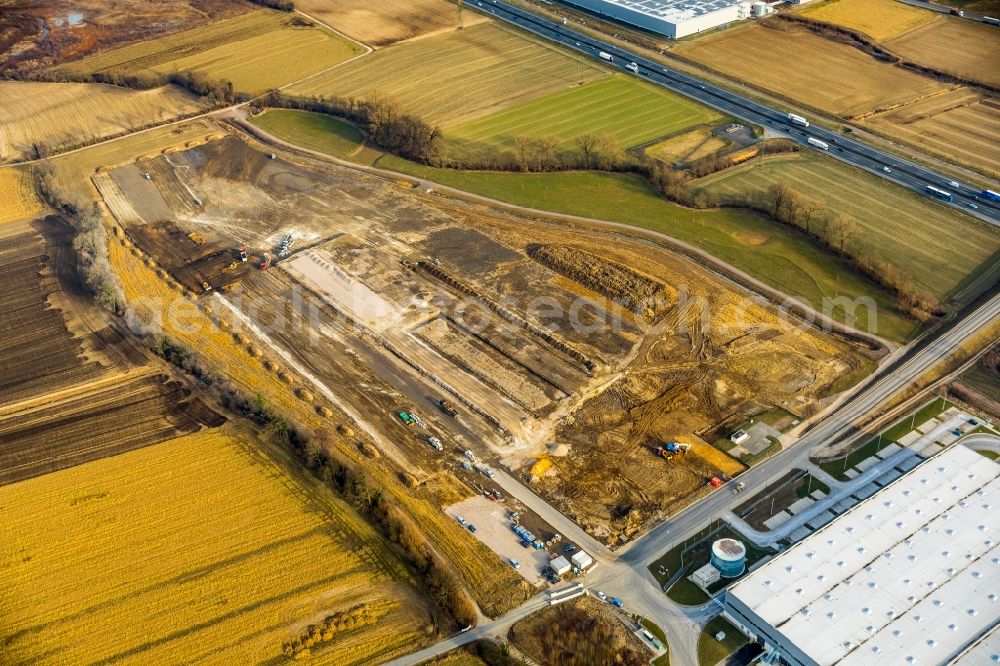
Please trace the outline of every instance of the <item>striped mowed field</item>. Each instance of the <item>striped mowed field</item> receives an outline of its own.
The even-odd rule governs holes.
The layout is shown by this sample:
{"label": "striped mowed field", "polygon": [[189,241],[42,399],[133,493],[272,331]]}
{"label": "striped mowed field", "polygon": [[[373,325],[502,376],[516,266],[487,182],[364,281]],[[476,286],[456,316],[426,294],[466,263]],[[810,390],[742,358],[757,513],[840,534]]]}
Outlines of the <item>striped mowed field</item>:
{"label": "striped mowed field", "polygon": [[322,71],[363,52],[361,46],[317,26],[295,25],[293,15],[274,11],[257,11],[155,39],[137,43],[95,55],[55,69],[73,73],[112,72],[134,73],[151,72],[166,74],[185,71],[201,74],[211,80],[230,80],[238,92],[258,93],[284,85]]}
{"label": "striped mowed field", "polygon": [[379,618],[374,624],[344,632],[314,651],[313,664],[368,664],[416,647],[429,617],[402,564],[368,523],[311,479],[294,477],[280,457],[270,458],[260,445],[238,437],[207,431],[0,488],[0,504],[3,508],[0,561],[4,584],[0,597],[3,614],[0,637],[7,663],[58,664],[95,664],[262,663],[283,660],[281,643],[299,635],[308,624],[363,603]]}
{"label": "striped mowed field", "polygon": [[308,96],[317,95],[360,98],[375,92],[388,96],[398,102],[404,112],[415,115],[429,123],[444,126],[454,125],[564,89],[606,76],[606,72],[595,64],[520,35],[490,21],[461,30],[403,43],[379,50],[344,66],[336,68],[289,87],[286,92],[293,95]]}
{"label": "striped mowed field", "polygon": [[1000,131],[1000,99],[970,87],[962,87],[865,118],[864,122],[875,127],[880,131],[928,152],[953,160],[993,178],[1000,178],[1000,152],[996,147],[996,138]]}
{"label": "striped mowed field", "polygon": [[444,135],[456,154],[480,152],[484,149],[513,149],[515,137],[522,135],[537,137],[548,134],[556,136],[569,146],[576,136],[586,133],[609,133],[617,138],[622,148],[628,148],[692,126],[720,120],[723,116],[711,109],[627,75],[616,74],[589,83],[542,97],[446,130]]}
{"label": "striped mowed field", "polygon": [[898,186],[886,183],[864,172],[818,156],[796,154],[769,158],[763,165],[756,163],[724,171],[697,181],[699,186],[717,193],[722,201],[764,189],[775,183],[783,183],[806,196],[822,202],[827,210],[835,211],[854,219],[858,226],[857,242],[875,256],[889,261],[907,273],[919,287],[940,298],[962,300],[1000,275],[1000,265],[996,254],[1000,249],[1000,230]]}

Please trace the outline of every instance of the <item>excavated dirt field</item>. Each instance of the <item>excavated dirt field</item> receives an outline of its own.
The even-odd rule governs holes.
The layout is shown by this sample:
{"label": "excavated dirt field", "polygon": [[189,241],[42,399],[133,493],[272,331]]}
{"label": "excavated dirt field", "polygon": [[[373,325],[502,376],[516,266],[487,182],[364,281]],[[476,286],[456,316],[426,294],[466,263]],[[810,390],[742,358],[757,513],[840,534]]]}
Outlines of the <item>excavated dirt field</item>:
{"label": "excavated dirt field", "polygon": [[0,234],[0,356],[0,484],[10,483],[142,446],[208,425],[219,425],[222,419],[183,387],[148,368],[149,355],[115,328],[84,292],[77,276],[71,229],[60,217],[52,216],[35,222],[4,226]]}
{"label": "excavated dirt field", "polygon": [[[594,534],[612,544],[621,543],[706,491],[710,476],[740,472],[742,465],[702,440],[718,427],[777,404],[798,415],[825,396],[835,379],[860,363],[855,352],[836,340],[796,326],[691,262],[640,239],[512,216],[350,170],[283,154],[275,158],[248,140],[233,136],[193,149],[123,167],[94,179],[111,210],[137,245],[187,285],[207,282],[215,293],[200,298],[231,325],[249,327],[274,373],[290,367],[329,400],[347,407],[382,435],[383,454],[399,457],[420,481],[455,466],[466,447],[504,464]],[[246,246],[251,260],[221,275],[198,267],[207,249],[230,254]],[[669,461],[651,455],[650,447],[670,441],[690,442],[693,451]],[[406,428],[395,414],[402,410],[418,412],[426,424]],[[436,404],[443,397],[456,405],[457,416],[446,415]],[[290,255],[277,259],[280,242],[291,235]],[[256,268],[265,252],[276,259],[269,271]],[[443,453],[426,444],[430,434],[443,440]]]}

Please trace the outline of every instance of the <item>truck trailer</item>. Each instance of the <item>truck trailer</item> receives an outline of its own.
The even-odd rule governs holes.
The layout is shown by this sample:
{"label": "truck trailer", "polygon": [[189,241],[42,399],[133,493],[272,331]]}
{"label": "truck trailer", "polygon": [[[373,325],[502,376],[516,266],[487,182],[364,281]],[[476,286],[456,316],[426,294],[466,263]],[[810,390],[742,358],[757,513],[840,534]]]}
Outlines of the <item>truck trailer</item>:
{"label": "truck trailer", "polygon": [[825,151],[829,149],[829,145],[827,143],[820,140],[814,137],[807,137],[807,143],[818,149]]}
{"label": "truck trailer", "polygon": [[952,193],[934,186],[928,185],[926,188],[926,192],[930,195],[939,199],[950,202],[954,201],[954,197]]}
{"label": "truck trailer", "polygon": [[790,123],[798,125],[804,127],[809,127],[810,123],[803,117],[792,113],[788,113],[787,118]]}
{"label": "truck trailer", "polygon": [[614,57],[610,54],[606,52],[600,50],[599,55],[600,58],[610,62],[614,62]]}

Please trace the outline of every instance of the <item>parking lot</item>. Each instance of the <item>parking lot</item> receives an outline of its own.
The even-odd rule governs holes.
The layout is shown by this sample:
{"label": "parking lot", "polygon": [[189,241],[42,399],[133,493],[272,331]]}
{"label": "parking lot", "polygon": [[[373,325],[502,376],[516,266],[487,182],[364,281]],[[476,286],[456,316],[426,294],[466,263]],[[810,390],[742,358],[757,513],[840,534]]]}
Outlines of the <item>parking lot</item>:
{"label": "parking lot", "polygon": [[548,567],[548,555],[546,551],[523,547],[519,538],[511,529],[511,522],[506,516],[508,508],[502,503],[491,501],[482,496],[475,496],[445,508],[446,513],[457,520],[462,517],[467,525],[472,525],[476,528],[475,536],[500,556],[509,567],[511,558],[521,563],[518,572],[532,584],[539,585],[545,582],[542,572]]}

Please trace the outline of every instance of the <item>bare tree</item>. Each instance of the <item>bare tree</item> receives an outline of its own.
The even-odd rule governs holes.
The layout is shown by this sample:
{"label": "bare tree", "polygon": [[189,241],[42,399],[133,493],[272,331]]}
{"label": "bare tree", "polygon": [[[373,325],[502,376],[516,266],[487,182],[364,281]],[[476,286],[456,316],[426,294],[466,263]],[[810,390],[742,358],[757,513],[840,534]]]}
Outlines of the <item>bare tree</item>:
{"label": "bare tree", "polygon": [[813,234],[813,224],[817,222],[823,210],[823,206],[821,202],[807,197],[801,197],[799,203],[799,214],[800,226],[808,234]]}
{"label": "bare tree", "polygon": [[524,135],[519,135],[514,138],[519,167],[521,171],[531,171],[532,161],[534,150],[534,142],[531,137]]}
{"label": "bare tree", "polygon": [[580,152],[582,160],[583,166],[588,169],[593,167],[596,152],[600,143],[598,135],[591,133],[586,133],[576,137],[574,142]]}
{"label": "bare tree", "polygon": [[823,233],[825,241],[832,246],[837,248],[840,253],[844,252],[847,241],[857,233],[858,229],[857,223],[852,219],[839,214],[833,214],[826,222]]}
{"label": "bare tree", "polygon": [[556,135],[547,134],[540,137],[537,142],[536,146],[538,154],[539,168],[542,170],[548,170],[553,168],[558,165],[559,159],[557,155],[557,151],[562,142]]}
{"label": "bare tree", "polygon": [[787,205],[787,202],[792,192],[790,187],[783,183],[775,183],[768,187],[766,194],[766,201],[771,214],[776,219],[780,219],[780,215]]}

